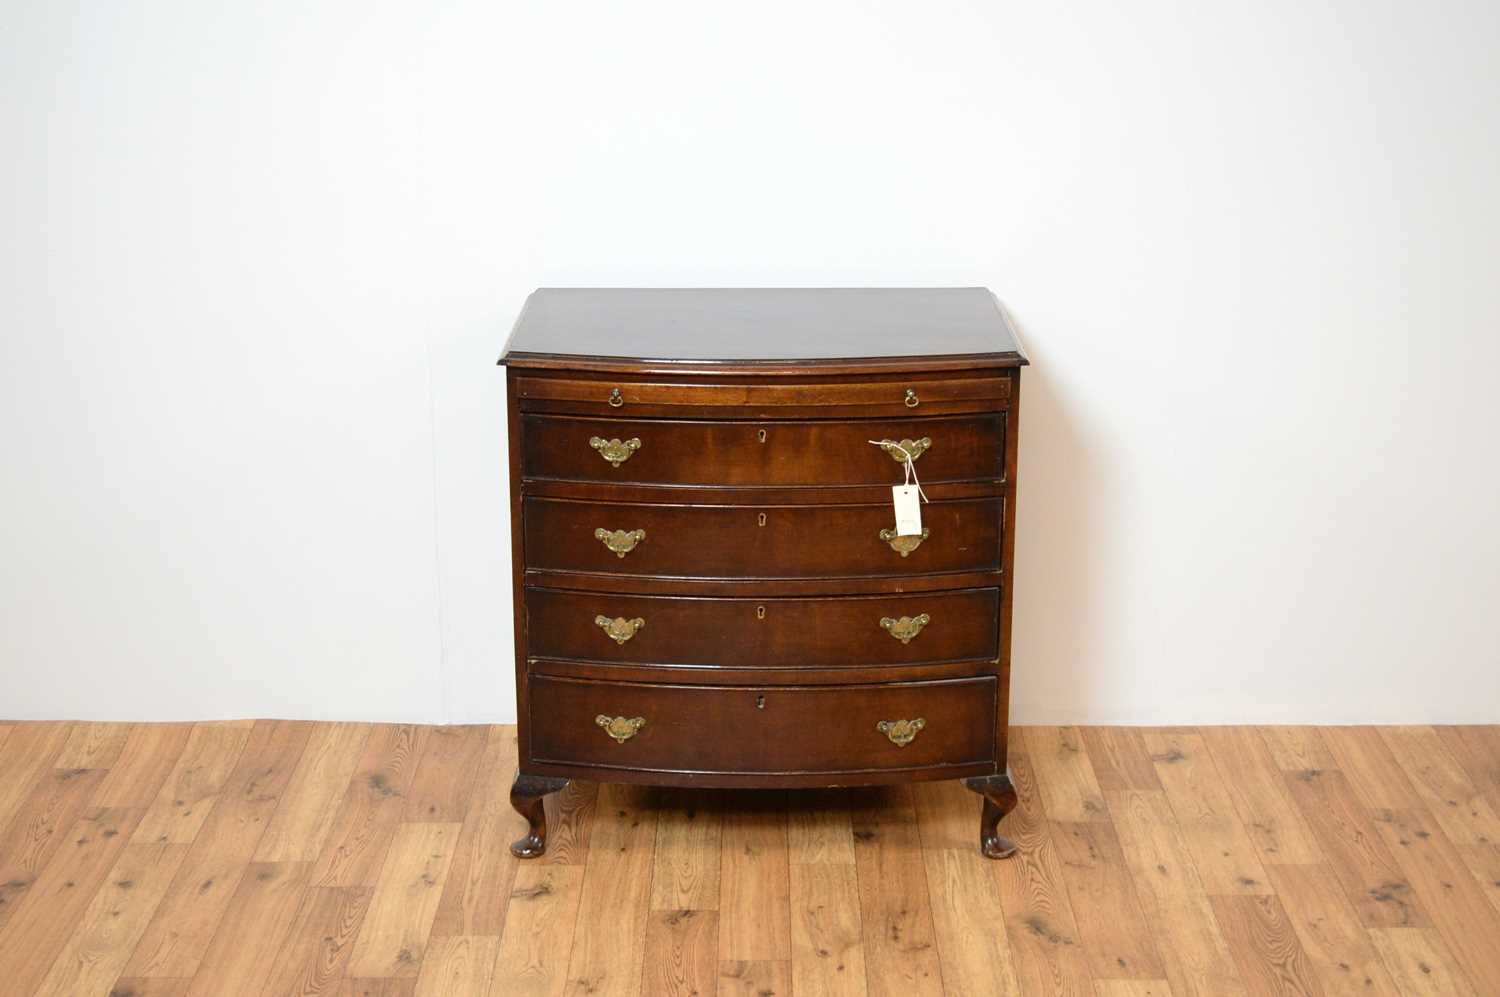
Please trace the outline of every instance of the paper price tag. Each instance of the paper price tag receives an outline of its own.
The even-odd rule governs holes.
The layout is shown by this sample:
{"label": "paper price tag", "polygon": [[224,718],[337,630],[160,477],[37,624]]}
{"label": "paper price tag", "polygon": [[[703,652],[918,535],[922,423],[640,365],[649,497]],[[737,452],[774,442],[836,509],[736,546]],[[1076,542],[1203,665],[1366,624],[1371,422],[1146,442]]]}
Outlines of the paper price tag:
{"label": "paper price tag", "polygon": [[915,485],[904,485],[892,487],[895,518],[895,531],[898,536],[920,536],[922,532],[921,516],[919,501],[919,487]]}

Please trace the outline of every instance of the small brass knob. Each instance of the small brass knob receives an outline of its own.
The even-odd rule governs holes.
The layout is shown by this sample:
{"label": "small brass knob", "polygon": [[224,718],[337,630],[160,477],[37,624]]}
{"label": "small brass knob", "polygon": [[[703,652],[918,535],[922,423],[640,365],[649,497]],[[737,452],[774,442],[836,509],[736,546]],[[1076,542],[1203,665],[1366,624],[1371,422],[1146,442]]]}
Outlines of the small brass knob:
{"label": "small brass knob", "polygon": [[915,390],[909,388],[905,390],[904,399],[904,403],[906,407],[913,408],[918,406],[919,400]]}
{"label": "small brass knob", "polygon": [[608,404],[612,407],[621,407],[624,403],[623,397],[620,388],[616,387],[612,389],[608,399]]}

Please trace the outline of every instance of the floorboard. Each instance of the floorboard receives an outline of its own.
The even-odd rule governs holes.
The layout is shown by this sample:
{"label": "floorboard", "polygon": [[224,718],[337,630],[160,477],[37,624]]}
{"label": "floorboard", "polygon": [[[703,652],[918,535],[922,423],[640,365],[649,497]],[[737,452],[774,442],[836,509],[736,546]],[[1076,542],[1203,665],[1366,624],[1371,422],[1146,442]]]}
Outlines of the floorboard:
{"label": "floorboard", "polygon": [[609,785],[600,787],[574,931],[564,993],[578,997],[616,997],[640,993],[646,940],[658,813],[657,795],[651,790],[633,786]]}

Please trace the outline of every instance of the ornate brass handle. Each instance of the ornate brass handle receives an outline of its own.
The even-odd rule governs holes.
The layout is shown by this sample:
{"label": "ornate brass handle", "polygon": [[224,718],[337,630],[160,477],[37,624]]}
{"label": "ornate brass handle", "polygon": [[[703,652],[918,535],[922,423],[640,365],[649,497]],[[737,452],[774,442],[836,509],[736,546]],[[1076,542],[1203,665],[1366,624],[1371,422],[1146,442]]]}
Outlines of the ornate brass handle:
{"label": "ornate brass handle", "polygon": [[931,620],[929,614],[922,613],[915,617],[903,616],[898,619],[888,617],[884,617],[879,620],[879,625],[904,644],[908,644]]}
{"label": "ornate brass handle", "polygon": [[645,624],[644,618],[627,619],[623,618],[612,618],[602,615],[597,615],[594,622],[612,639],[618,644],[622,645],[632,638]]}
{"label": "ornate brass handle", "polygon": [[608,530],[601,527],[594,530],[594,537],[599,540],[611,551],[622,559],[646,537],[645,531],[641,529],[627,531],[623,530]]}
{"label": "ornate brass handle", "polygon": [[618,438],[607,440],[600,437],[591,437],[589,443],[591,447],[600,453],[601,457],[613,466],[617,468],[643,446],[639,438],[633,438],[622,441]]}
{"label": "ornate brass handle", "polygon": [[925,718],[918,717],[910,720],[903,719],[891,721],[883,720],[876,723],[876,729],[887,736],[890,741],[899,747],[906,747],[925,726]]}
{"label": "ornate brass handle", "polygon": [[905,392],[903,401],[906,407],[917,407],[919,403],[918,397],[914,389],[908,388]]}
{"label": "ornate brass handle", "polygon": [[646,723],[645,718],[641,717],[628,718],[621,716],[612,717],[602,714],[596,716],[595,723],[600,727],[611,737],[622,744],[636,734]]}
{"label": "ornate brass handle", "polygon": [[887,543],[904,558],[908,556],[914,550],[930,535],[930,528],[924,527],[920,535],[914,535],[902,536],[897,534],[894,529],[887,528],[879,531],[879,538]]}
{"label": "ornate brass handle", "polygon": [[898,441],[886,440],[879,441],[879,445],[896,463],[905,463],[908,453],[912,461],[919,459],[924,452],[932,445],[931,437],[924,437],[916,440],[904,439]]}
{"label": "ornate brass handle", "polygon": [[611,392],[608,398],[608,404],[612,407],[621,407],[624,403],[622,393],[618,387],[614,387]]}

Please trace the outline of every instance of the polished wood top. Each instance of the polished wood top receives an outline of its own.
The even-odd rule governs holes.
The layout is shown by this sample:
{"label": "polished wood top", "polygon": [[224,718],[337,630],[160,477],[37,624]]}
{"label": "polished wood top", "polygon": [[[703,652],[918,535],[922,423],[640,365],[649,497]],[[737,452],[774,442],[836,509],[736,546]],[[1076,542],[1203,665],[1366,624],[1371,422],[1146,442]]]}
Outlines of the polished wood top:
{"label": "polished wood top", "polygon": [[995,296],[985,288],[541,289],[530,294],[500,362],[514,366],[612,370],[716,369],[726,373],[825,373],[847,368],[878,369],[1013,367],[1027,362],[1015,333]]}

